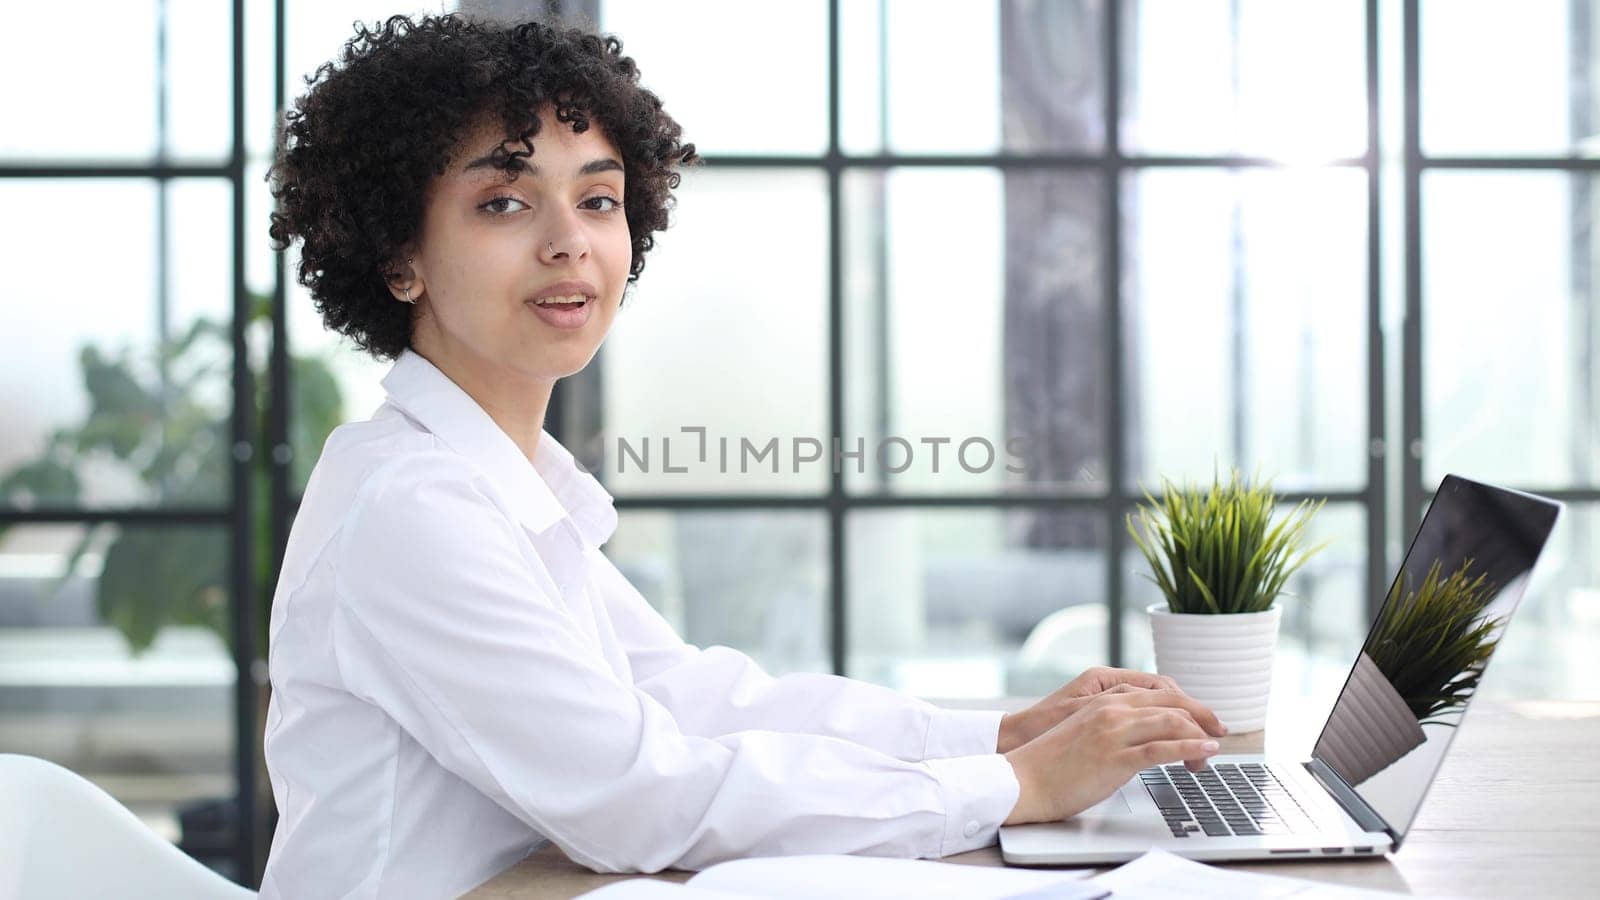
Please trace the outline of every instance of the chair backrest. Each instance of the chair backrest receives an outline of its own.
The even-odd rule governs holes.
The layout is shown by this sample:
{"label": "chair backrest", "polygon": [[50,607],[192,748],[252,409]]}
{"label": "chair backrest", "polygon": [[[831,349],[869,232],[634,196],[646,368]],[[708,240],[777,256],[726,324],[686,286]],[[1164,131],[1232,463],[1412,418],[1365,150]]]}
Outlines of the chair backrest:
{"label": "chair backrest", "polygon": [[214,873],[147,828],[133,813],[91,782],[54,763],[28,756],[0,753],[0,898],[63,898],[113,896],[130,900],[152,900],[181,897],[199,900],[243,900],[256,894]]}

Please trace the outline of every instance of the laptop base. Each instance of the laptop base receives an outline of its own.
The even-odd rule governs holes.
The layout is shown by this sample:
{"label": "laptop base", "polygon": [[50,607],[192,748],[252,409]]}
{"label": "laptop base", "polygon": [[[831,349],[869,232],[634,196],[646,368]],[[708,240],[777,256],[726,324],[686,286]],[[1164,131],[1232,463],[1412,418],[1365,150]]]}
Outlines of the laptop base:
{"label": "laptop base", "polygon": [[[1250,836],[1174,836],[1137,775],[1105,801],[1079,815],[1060,822],[1002,827],[999,834],[1002,856],[1007,864],[1024,866],[1116,864],[1134,859],[1154,848],[1199,861],[1309,859],[1382,857],[1393,844],[1386,833],[1365,831],[1338,806],[1298,762],[1279,762],[1272,766],[1313,819],[1314,830],[1303,833]],[[1214,756],[1211,763],[1260,764],[1266,759],[1258,753]]]}

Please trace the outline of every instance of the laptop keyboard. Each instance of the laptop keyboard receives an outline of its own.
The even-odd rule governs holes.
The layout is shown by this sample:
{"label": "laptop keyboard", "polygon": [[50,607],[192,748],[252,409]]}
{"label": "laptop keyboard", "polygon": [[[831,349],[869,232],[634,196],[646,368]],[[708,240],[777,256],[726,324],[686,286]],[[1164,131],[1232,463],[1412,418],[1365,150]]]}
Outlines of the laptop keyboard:
{"label": "laptop keyboard", "polygon": [[1203,832],[1206,836],[1268,835],[1312,832],[1316,830],[1308,816],[1267,765],[1259,763],[1220,763],[1192,774],[1182,763],[1152,768],[1140,772],[1140,779],[1150,793],[1175,837],[1185,837]]}

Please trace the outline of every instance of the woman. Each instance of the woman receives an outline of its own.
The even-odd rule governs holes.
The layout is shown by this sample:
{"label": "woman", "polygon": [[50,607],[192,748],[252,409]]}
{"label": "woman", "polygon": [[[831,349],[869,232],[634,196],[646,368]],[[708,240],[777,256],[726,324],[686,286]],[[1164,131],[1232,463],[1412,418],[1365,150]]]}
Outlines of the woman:
{"label": "woman", "polygon": [[302,242],[300,273],[327,325],[394,366],[384,382],[389,399],[370,420],[340,427],[327,441],[295,521],[272,610],[266,757],[280,816],[263,885],[263,896],[453,896],[489,878],[548,841],[597,872],[696,868],[737,856],[824,852],[939,857],[991,843],[1001,823],[1060,819],[1103,799],[1141,767],[1213,754],[1218,721],[1164,678],[1096,668],[1022,713],[944,711],[879,686],[818,674],[772,678],[736,650],[686,646],[599,550],[617,523],[608,493],[541,427],[554,383],[590,363],[666,218],[679,167],[697,160],[615,39],[535,24],[501,28],[444,15],[362,29],[295,105],[273,171],[276,243]]}

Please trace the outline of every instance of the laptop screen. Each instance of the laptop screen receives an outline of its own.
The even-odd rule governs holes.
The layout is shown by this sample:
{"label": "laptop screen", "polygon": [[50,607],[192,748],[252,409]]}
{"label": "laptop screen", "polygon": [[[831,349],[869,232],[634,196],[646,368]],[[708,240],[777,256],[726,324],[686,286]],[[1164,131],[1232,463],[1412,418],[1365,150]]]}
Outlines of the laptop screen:
{"label": "laptop screen", "polygon": [[1561,507],[1550,501],[1449,476],[1442,482],[1312,753],[1336,772],[1401,836],[1407,832],[1476,690],[1483,670],[1524,590]]}

